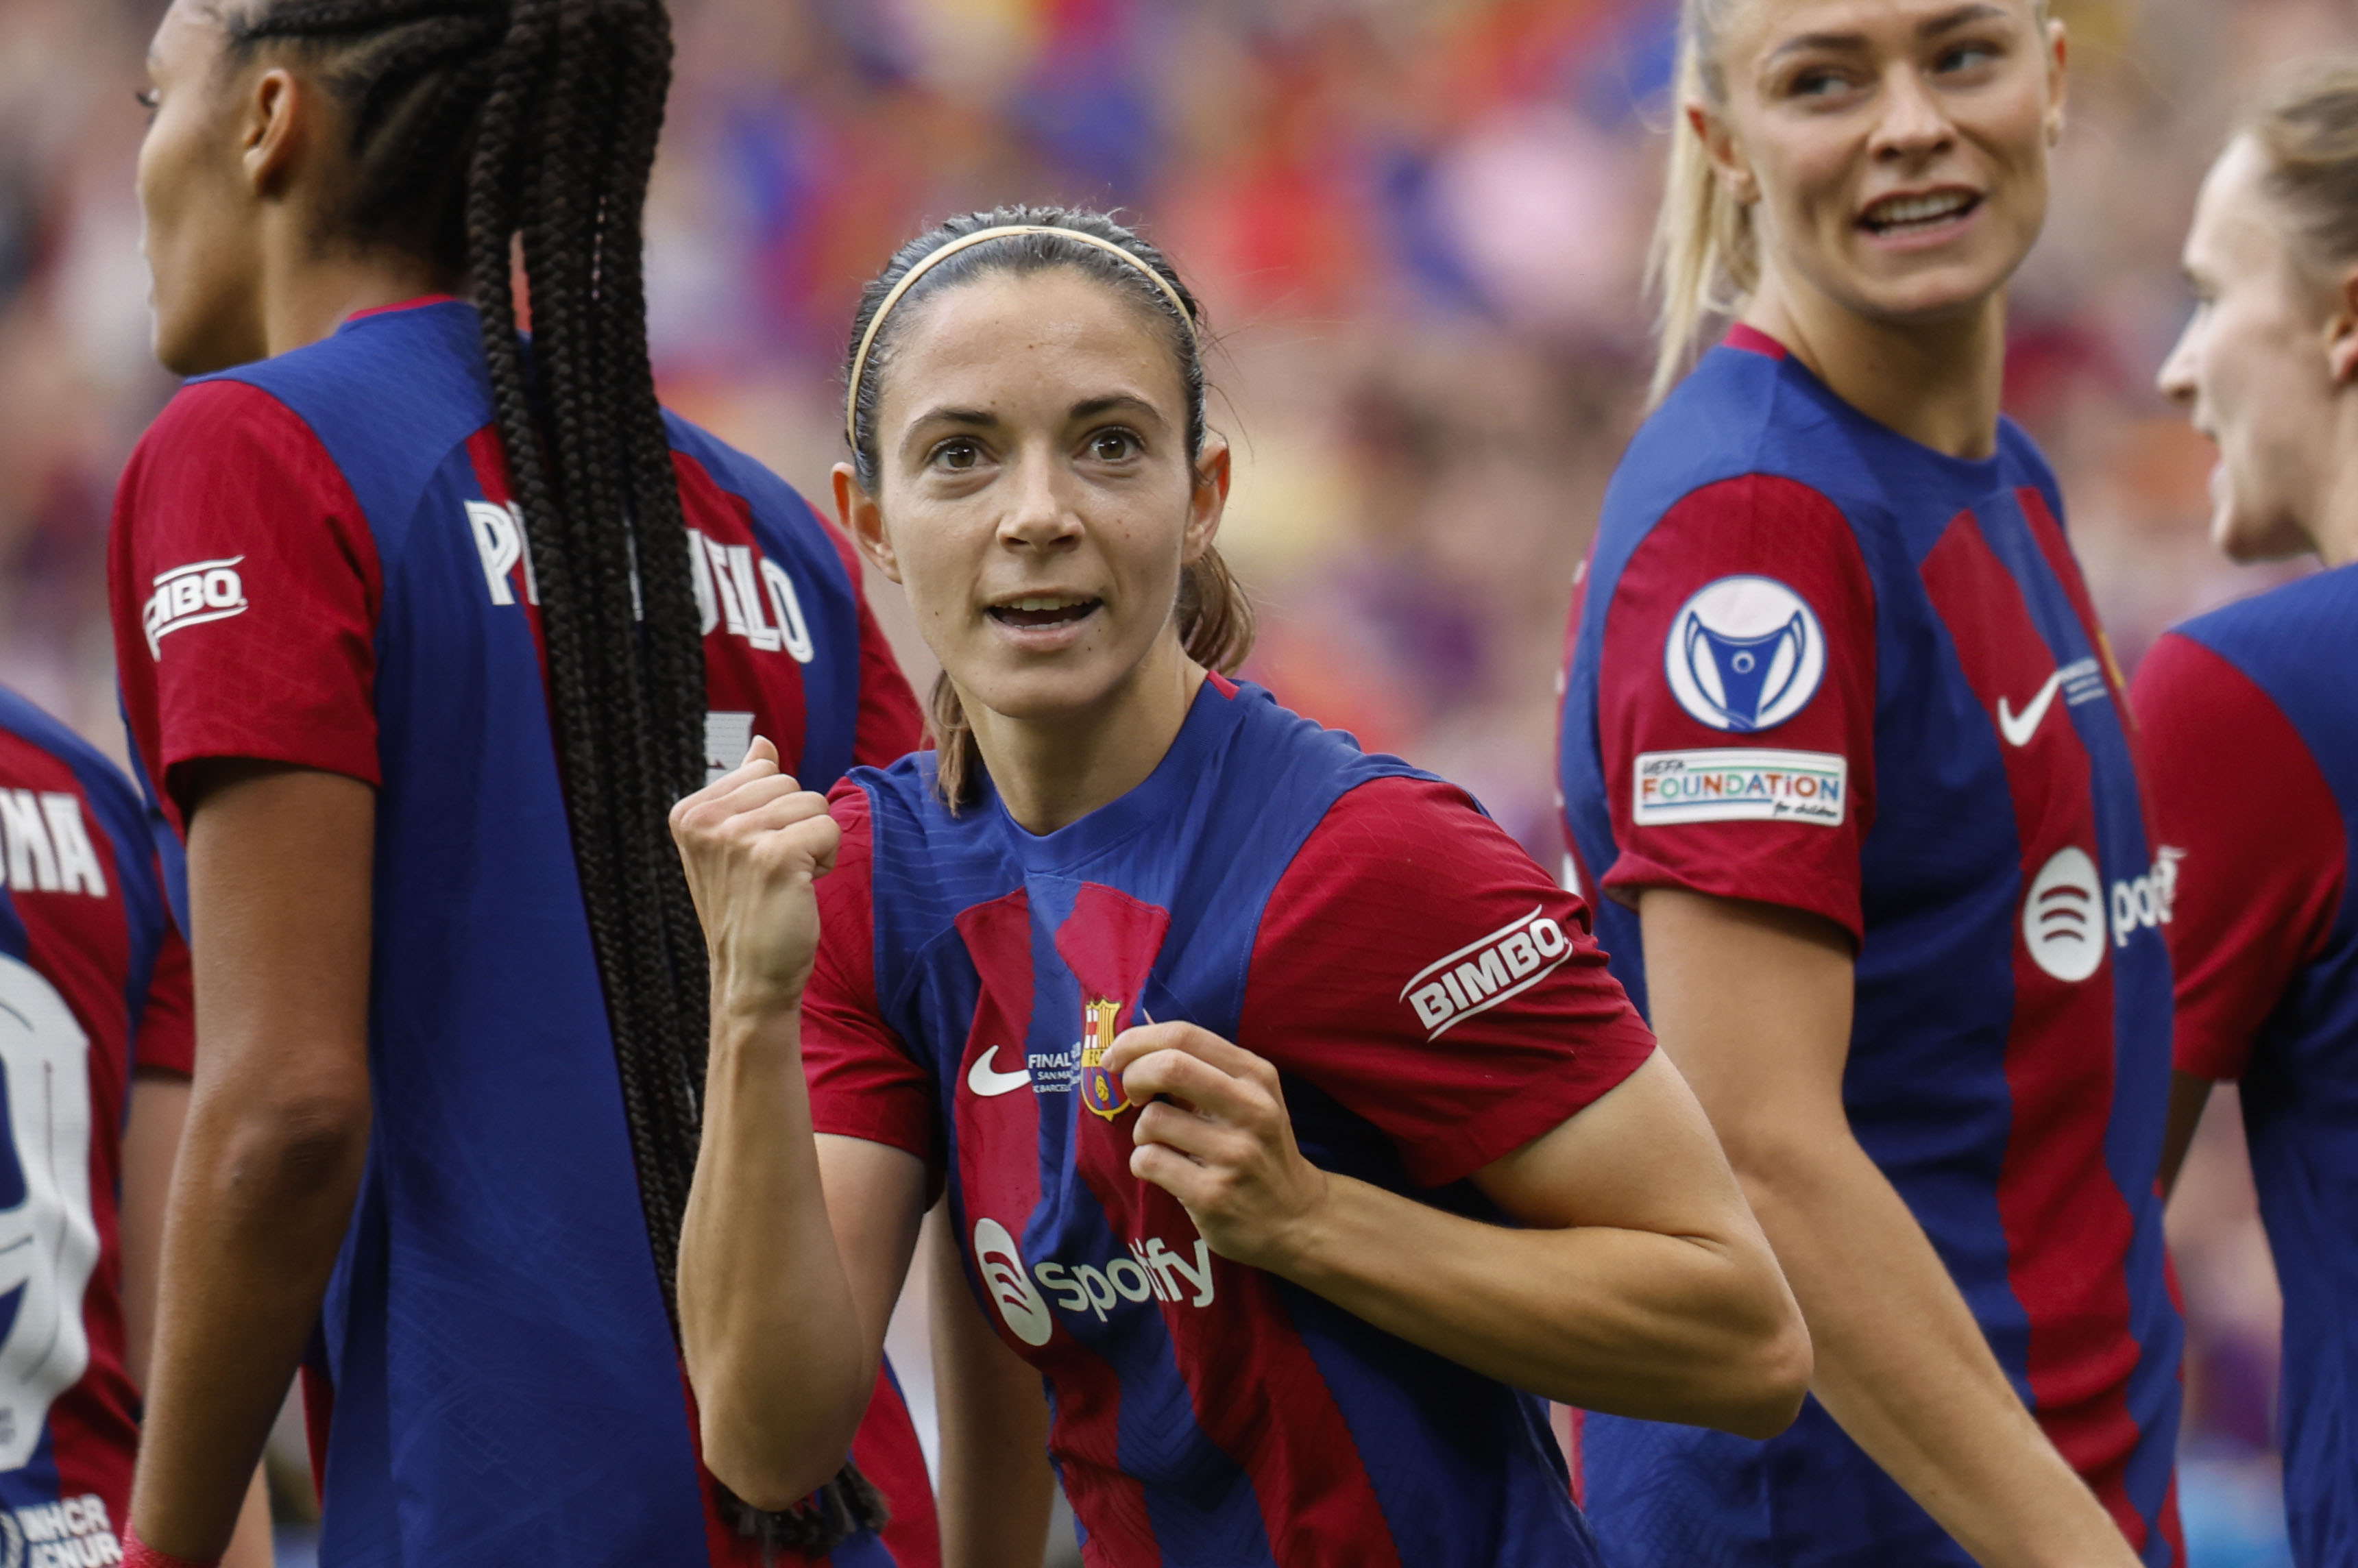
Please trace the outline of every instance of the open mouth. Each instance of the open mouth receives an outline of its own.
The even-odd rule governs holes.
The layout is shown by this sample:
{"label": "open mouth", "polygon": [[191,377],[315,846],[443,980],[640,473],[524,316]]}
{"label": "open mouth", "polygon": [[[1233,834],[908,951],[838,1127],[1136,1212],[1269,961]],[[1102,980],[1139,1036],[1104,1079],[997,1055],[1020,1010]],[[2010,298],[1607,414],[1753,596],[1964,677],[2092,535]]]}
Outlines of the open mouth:
{"label": "open mouth", "polygon": [[988,608],[990,617],[1003,625],[1026,629],[1052,628],[1075,624],[1087,618],[1102,606],[1099,599],[1065,596],[1044,596],[1019,599]]}
{"label": "open mouth", "polygon": [[1860,219],[1860,226],[1879,237],[1899,238],[1931,232],[1963,218],[1981,204],[1981,196],[1966,190],[1949,190],[1887,198],[1871,204]]}

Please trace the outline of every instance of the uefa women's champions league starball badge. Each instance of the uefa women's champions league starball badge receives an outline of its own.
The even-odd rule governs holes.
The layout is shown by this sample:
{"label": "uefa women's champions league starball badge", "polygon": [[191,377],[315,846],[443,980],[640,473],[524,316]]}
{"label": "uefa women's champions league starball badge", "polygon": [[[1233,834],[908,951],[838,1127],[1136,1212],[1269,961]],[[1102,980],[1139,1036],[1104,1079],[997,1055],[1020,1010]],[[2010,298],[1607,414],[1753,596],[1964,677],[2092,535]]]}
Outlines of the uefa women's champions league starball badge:
{"label": "uefa women's champions league starball badge", "polygon": [[1111,1121],[1130,1106],[1120,1079],[1101,1064],[1119,1032],[1123,1004],[1111,1000],[1095,999],[1085,1001],[1079,1082],[1081,1103],[1090,1111]]}

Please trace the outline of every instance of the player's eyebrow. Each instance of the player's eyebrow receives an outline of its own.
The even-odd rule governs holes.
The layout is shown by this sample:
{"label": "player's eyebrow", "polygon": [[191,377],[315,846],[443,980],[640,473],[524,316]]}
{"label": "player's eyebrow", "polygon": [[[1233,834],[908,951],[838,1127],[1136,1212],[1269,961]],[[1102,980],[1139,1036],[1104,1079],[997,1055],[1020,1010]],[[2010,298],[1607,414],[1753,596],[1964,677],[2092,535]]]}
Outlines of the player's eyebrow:
{"label": "player's eyebrow", "polygon": [[1134,394],[1123,393],[1108,395],[1075,403],[1069,413],[1069,419],[1079,421],[1118,411],[1126,411],[1143,416],[1158,425],[1164,423],[1161,413],[1148,399]]}
{"label": "player's eyebrow", "polygon": [[[1916,28],[1919,39],[1929,40],[1976,23],[2004,17],[2004,9],[1983,0],[1975,0],[1926,20]],[[1816,50],[1855,53],[1869,47],[1866,33],[1853,32],[1820,32],[1799,35],[1779,44],[1767,58],[1770,63],[1790,53]]]}

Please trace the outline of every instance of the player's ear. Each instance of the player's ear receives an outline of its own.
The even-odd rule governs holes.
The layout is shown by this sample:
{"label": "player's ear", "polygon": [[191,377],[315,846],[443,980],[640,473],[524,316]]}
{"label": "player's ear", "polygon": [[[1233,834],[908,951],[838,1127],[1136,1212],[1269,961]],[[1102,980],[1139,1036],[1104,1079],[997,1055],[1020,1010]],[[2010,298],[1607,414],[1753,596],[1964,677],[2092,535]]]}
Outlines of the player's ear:
{"label": "player's ear", "polygon": [[1213,544],[1223,520],[1232,476],[1231,449],[1224,437],[1217,432],[1207,432],[1203,452],[1195,464],[1189,518],[1183,551],[1183,562],[1195,562]]}
{"label": "player's ear", "polygon": [[1690,101],[1683,109],[1692,128],[1704,146],[1714,177],[1734,200],[1747,207],[1758,199],[1758,180],[1725,114],[1703,101]]}
{"label": "player's ear", "polygon": [[2336,285],[2332,312],[2324,330],[2324,341],[2331,379],[2337,388],[2346,387],[2358,381],[2358,266],[2346,270]]}
{"label": "player's ear", "polygon": [[839,462],[832,469],[832,483],[838,524],[856,544],[865,558],[896,585],[902,582],[896,557],[884,525],[880,507],[860,481],[852,465]]}
{"label": "player's ear", "polygon": [[287,70],[275,67],[257,75],[241,99],[238,120],[240,163],[246,183],[258,198],[279,195],[314,134],[310,122],[323,107],[317,94]]}

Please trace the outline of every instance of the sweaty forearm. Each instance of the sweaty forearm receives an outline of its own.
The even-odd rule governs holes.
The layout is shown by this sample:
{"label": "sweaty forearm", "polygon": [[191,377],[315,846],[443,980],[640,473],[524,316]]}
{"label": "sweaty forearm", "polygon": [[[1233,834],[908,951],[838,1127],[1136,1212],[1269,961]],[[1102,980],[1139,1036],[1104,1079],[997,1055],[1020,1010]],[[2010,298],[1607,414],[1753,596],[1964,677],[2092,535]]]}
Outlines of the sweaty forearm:
{"label": "sweaty forearm", "polygon": [[1737,1171],[1808,1322],[1815,1349],[1813,1390],[1846,1433],[1982,1563],[1994,1567],[2135,1563],[2119,1530],[2048,1440],[2016,1394],[1933,1248],[1898,1194],[1854,1141],[1800,1139],[1775,1153],[1737,1158]]}
{"label": "sweaty forearm", "polygon": [[1273,1269],[1381,1328],[1502,1382],[1587,1409],[1767,1435],[1789,1422],[1799,1400],[1799,1374],[1781,1376],[1790,1357],[1807,1350],[1788,1341],[1782,1293],[1768,1268],[1760,1278],[1744,1250],[1711,1238],[1593,1226],[1555,1230],[1507,1228],[1455,1216],[1346,1177],[1329,1176],[1329,1198]]}
{"label": "sweaty forearm", "polygon": [[322,1297],[345,1233],[366,1156],[367,1107],[240,1107],[224,1095],[200,1095],[189,1117],[176,1172],[164,1243],[163,1280],[133,1511],[141,1536],[161,1551],[201,1561],[222,1553],[230,1541],[267,1433],[316,1325]]}
{"label": "sweaty forearm", "polygon": [[680,1314],[686,1357],[699,1407],[708,1465],[746,1500],[769,1509],[789,1507],[831,1476],[849,1448],[876,1375],[877,1357],[863,1329],[829,1224],[799,1049],[799,1017],[791,1010],[747,1019],[716,1006],[708,1067],[703,1138],[683,1228],[679,1264]]}

